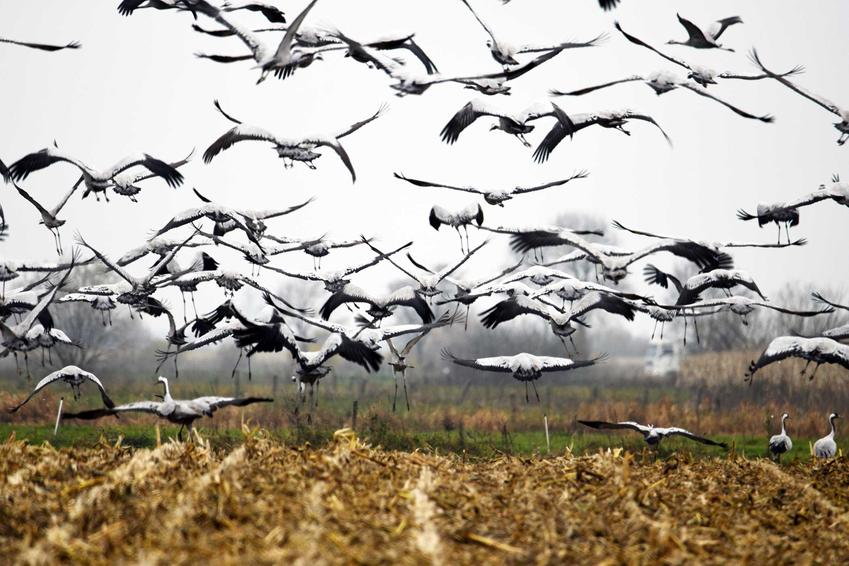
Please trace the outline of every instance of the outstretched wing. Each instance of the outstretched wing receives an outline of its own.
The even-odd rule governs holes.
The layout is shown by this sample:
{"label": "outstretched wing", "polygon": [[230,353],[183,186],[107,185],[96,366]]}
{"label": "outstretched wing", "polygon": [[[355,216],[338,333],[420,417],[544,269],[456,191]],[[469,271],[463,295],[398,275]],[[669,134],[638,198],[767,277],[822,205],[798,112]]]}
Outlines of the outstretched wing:
{"label": "outstretched wing", "polygon": [[448,144],[452,144],[456,142],[463,131],[481,116],[501,116],[489,108],[483,101],[473,100],[462,107],[449,121],[443,128],[440,134],[443,141]]}
{"label": "outstretched wing", "polygon": [[479,194],[487,194],[487,192],[473,187],[463,187],[415,179],[407,177],[402,174],[395,172],[394,177],[403,180],[413,185],[421,187],[435,187]]}
{"label": "outstretched wing", "polygon": [[646,79],[641,75],[632,75],[622,79],[607,82],[592,86],[570,91],[564,91],[556,89],[549,90],[550,96],[578,96],[616,85],[630,82],[643,81]]}
{"label": "outstretched wing", "polygon": [[550,321],[551,315],[547,306],[539,302],[521,296],[519,297],[513,297],[503,300],[481,313],[481,322],[484,327],[490,329],[494,328],[501,324],[519,316],[528,314],[538,316]]}
{"label": "outstretched wing", "polygon": [[442,358],[451,361],[455,364],[479,370],[506,373],[512,373],[513,371],[509,366],[513,356],[506,356],[472,359],[464,359],[456,357],[449,349],[442,349]]}
{"label": "outstretched wing", "polygon": [[716,441],[708,438],[696,435],[684,429],[676,427],[671,427],[664,429],[657,429],[664,436],[682,436],[689,439],[703,444],[727,448],[727,443]]}
{"label": "outstretched wing", "polygon": [[645,434],[650,430],[650,427],[631,421],[614,422],[600,421],[578,420],[579,423],[595,429],[611,429],[616,430],[627,429],[636,431]]}
{"label": "outstretched wing", "polygon": [[771,123],[774,121],[774,117],[770,115],[757,116],[749,113],[715,96],[704,89],[695,85],[687,83],[682,83],[678,85],[699,95],[713,100],[732,110],[735,113],[745,118],[758,120],[767,123]]}
{"label": "outstretched wing", "polygon": [[756,50],[754,47],[750,53],[751,60],[760,68],[762,72],[804,97],[819,105],[830,112],[842,118],[842,109],[832,102],[809,91],[797,85],[786,78],[765,68],[760,59]]}
{"label": "outstretched wing", "polygon": [[204,153],[203,158],[204,163],[209,163],[219,153],[229,148],[236,143],[243,141],[264,141],[278,144],[278,139],[270,132],[261,128],[240,124],[230,129],[213,142]]}
{"label": "outstretched wing", "polygon": [[582,170],[565,179],[554,181],[531,187],[518,187],[513,190],[513,194],[522,194],[541,190],[565,184],[573,180],[582,179],[588,177],[588,172]]}
{"label": "outstretched wing", "polygon": [[391,306],[395,305],[404,306],[412,308],[421,319],[423,323],[431,323],[434,319],[434,315],[427,302],[410,286],[405,286],[391,293],[387,298],[386,305]]}
{"label": "outstretched wing", "polygon": [[53,52],[66,49],[77,49],[81,47],[80,42],[75,41],[62,45],[46,44],[13,40],[5,38],[0,38],[0,43],[7,43],[30,48],[49,52]]}
{"label": "outstretched wing", "polygon": [[674,57],[664,53],[638,38],[624,31],[617,21],[615,24],[616,29],[630,42],[648,49],[652,51],[661,57],[673,63],[689,70],[692,70],[691,66],[685,62]]}

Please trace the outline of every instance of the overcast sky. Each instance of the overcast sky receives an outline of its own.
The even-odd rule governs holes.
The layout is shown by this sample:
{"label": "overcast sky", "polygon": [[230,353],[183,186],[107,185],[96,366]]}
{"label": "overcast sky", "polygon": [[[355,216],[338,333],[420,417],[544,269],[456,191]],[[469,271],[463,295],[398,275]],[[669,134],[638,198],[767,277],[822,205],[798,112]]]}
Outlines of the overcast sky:
{"label": "overcast sky", "polygon": [[[588,169],[590,178],[513,200],[503,208],[484,205],[487,224],[547,224],[564,211],[585,212],[658,233],[706,240],[775,242],[776,229],[736,220],[737,208],[754,209],[758,201],[782,201],[814,190],[834,173],[849,175],[849,146],[837,147],[833,116],[773,81],[725,81],[710,91],[756,114],[775,114],[774,125],[740,118],[716,103],[681,90],[658,97],[645,84],[633,83],[558,102],[570,113],[631,108],[654,116],[674,140],[672,149],[650,124],[633,123],[630,138],[613,130],[591,128],[560,144],[547,163],[539,166],[516,140],[479,122],[468,129],[453,147],[440,142],[439,131],[455,112],[478,94],[455,85],[435,86],[424,95],[396,98],[384,74],[335,55],[282,81],[271,78],[258,86],[251,63],[223,65],[195,58],[196,51],[241,55],[246,49],[237,39],[211,39],[191,31],[191,15],[143,9],[127,19],[116,12],[117,0],[0,0],[0,36],[53,43],[80,40],[83,49],[52,54],[0,44],[0,129],[0,156],[7,164],[53,142],[94,167],[104,167],[138,150],[173,161],[197,147],[196,159],[183,169],[187,182],[175,191],[158,180],[146,183],[137,203],[113,194],[109,204],[75,196],[61,214],[69,221],[61,231],[68,250],[76,229],[91,243],[114,257],[139,244],[177,212],[197,205],[192,186],[223,204],[260,209],[287,206],[314,195],[319,199],[304,210],[270,223],[270,233],[299,237],[373,235],[387,247],[412,239],[419,260],[436,263],[455,259],[459,245],[454,230],[433,231],[426,219],[433,203],[455,209],[476,200],[473,195],[411,186],[392,178],[393,171],[446,183],[504,186],[536,184]],[[807,70],[796,81],[839,104],[849,104],[848,36],[849,3],[843,1],[687,2],[626,0],[613,13],[602,13],[595,0],[552,1],[530,0],[472,2],[497,33],[513,43],[552,43],[611,34],[601,47],[566,52],[512,84],[513,96],[486,99],[514,110],[548,99],[549,88],[575,89],[637,73],[680,69],[623,39],[613,28],[615,18],[628,31],[683,59],[722,71],[756,73],[745,54],[755,45],[767,66],[779,71],[801,63]],[[486,35],[459,0],[391,1],[320,0],[306,20],[307,25],[335,27],[364,40],[395,32],[411,32],[445,74],[476,73],[498,70],[485,45]],[[805,209],[793,235],[809,239],[807,248],[734,252],[737,267],[750,271],[768,294],[789,281],[838,285],[849,273],[842,251],[849,238],[847,211],[830,202]],[[286,170],[269,145],[243,142],[204,165],[199,155],[230,126],[211,106],[215,97],[235,117],[286,136],[338,130],[373,113],[383,102],[391,105],[387,114],[344,140],[359,177],[355,185],[336,156],[324,149],[314,172],[301,165]],[[38,222],[37,212],[8,188],[0,198],[12,231],[0,254],[12,258],[55,258],[51,236]],[[736,53],[663,45],[667,39],[687,37],[675,18],[676,9],[699,24],[738,14],[746,23],[728,29],[721,41]],[[73,167],[60,165],[32,174],[22,185],[51,208],[78,176]],[[468,273],[486,275],[507,244],[496,236],[487,252],[468,264]],[[331,253],[323,266],[340,267],[367,257],[364,249]],[[276,257],[274,264],[294,269],[311,270],[312,259],[300,253]],[[363,279],[374,286],[393,273],[384,265]],[[254,27],[267,25],[259,15],[241,12],[232,16]],[[307,2],[278,2],[291,20]],[[541,120],[530,138],[535,147],[551,124]],[[236,257],[214,251],[233,270],[242,265]],[[640,246],[641,238],[619,235],[622,244]],[[472,246],[486,234],[471,232]],[[201,25],[216,26],[201,16]]]}

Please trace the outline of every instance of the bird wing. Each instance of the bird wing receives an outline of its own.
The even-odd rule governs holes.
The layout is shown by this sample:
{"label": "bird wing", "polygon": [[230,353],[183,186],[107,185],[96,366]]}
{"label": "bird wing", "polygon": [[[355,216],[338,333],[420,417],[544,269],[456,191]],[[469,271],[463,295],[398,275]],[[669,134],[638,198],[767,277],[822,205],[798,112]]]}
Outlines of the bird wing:
{"label": "bird wing", "polygon": [[75,41],[62,45],[46,44],[13,40],[5,38],[0,38],[0,42],[12,44],[49,52],[53,52],[65,49],[77,49],[82,46],[79,42]]}
{"label": "bird wing", "polygon": [[490,37],[494,45],[498,45],[499,42],[491,30],[484,21],[480,18],[476,12],[472,7],[467,0],[461,0],[467,7],[481,26]]}
{"label": "bird wing", "polygon": [[765,68],[760,59],[754,47],[749,55],[751,59],[763,72],[802,96],[821,106],[830,112],[842,118],[843,118],[843,113],[842,109],[832,102],[809,91],[797,85],[786,78]]}
{"label": "bird wing", "polygon": [[770,115],[757,116],[749,113],[715,96],[699,86],[684,82],[686,83],[679,83],[679,86],[699,95],[713,100],[732,110],[735,113],[745,118],[758,120],[766,123],[770,123],[774,121],[774,117]]}
{"label": "bird wing", "polygon": [[124,171],[136,166],[143,166],[154,176],[158,176],[165,180],[169,187],[176,187],[182,184],[183,178],[182,174],[168,163],[144,153],[140,153],[126,157],[115,164],[109,169],[104,172],[105,176],[112,178]]}
{"label": "bird wing", "polygon": [[23,401],[8,409],[9,413],[14,413],[23,406],[40,391],[47,386],[59,380],[63,379],[69,374],[65,373],[67,368],[63,368],[49,374],[40,380],[28,396]]}
{"label": "bird wing", "polygon": [[668,252],[692,262],[704,270],[720,267],[727,263],[726,254],[715,247],[711,247],[702,243],[686,240],[680,240],[679,239],[661,239],[650,245],[627,256],[605,258],[603,263],[609,267],[616,265],[622,267],[629,265],[651,254],[662,252]]}
{"label": "bird wing", "polygon": [[320,146],[325,146],[331,148],[339,157],[352,176],[352,182],[356,182],[356,174],[351,160],[345,149],[337,139],[321,139],[315,138],[310,140],[304,140],[307,141],[311,141]]}
{"label": "bird wing", "polygon": [[155,401],[140,401],[108,408],[104,408],[73,413],[69,412],[62,415],[62,419],[72,419],[89,420],[96,419],[115,414],[129,412],[141,412],[153,414],[161,416],[160,411],[163,403]]}
{"label": "bird wing", "polygon": [[816,342],[811,339],[792,336],[784,336],[773,339],[762,353],[757,360],[750,363],[746,374],[749,378],[760,369],[773,363],[792,357],[804,357],[804,354],[810,350]]}
{"label": "bird wing", "polygon": [[239,398],[231,397],[208,396],[192,399],[191,403],[198,403],[206,406],[209,410],[213,412],[221,408],[231,406],[238,406],[238,407],[250,405],[256,403],[269,403],[273,402],[273,398],[259,397],[243,397]]}
{"label": "bird wing", "polygon": [[36,305],[22,320],[18,326],[22,328],[26,331],[30,329],[36,321],[42,314],[53,300],[57,292],[66,282],[70,274],[74,267],[74,263],[72,259],[71,265],[58,282],[52,286],[51,290],[44,294]]}
{"label": "bird wing", "polygon": [[[370,261],[356,266],[347,268],[342,272],[346,276],[361,271],[378,263],[384,259],[387,259],[391,256],[411,246],[414,243],[411,241],[389,252],[377,255]],[[407,256],[414,265],[423,270],[432,273],[433,272],[415,261],[408,253]]]}
{"label": "bird wing", "polygon": [[253,126],[241,124],[230,129],[213,142],[204,153],[203,158],[204,163],[208,163],[219,153],[229,148],[236,143],[249,140],[256,141],[265,141],[273,143],[277,145],[285,145],[285,141],[279,139],[269,131]]}
{"label": "bird wing", "polygon": [[301,279],[309,281],[324,281],[326,280],[324,275],[316,272],[304,273],[292,272],[281,269],[281,268],[266,264],[261,266],[262,267],[289,277]]}
{"label": "bird wing", "polygon": [[651,428],[636,422],[630,421],[615,422],[599,421],[578,420],[578,422],[586,426],[597,429],[626,429],[633,430],[645,434],[651,430]]}
{"label": "bird wing", "polygon": [[617,21],[615,24],[616,29],[630,42],[648,49],[665,59],[688,70],[692,70],[692,67],[684,61],[664,53],[645,42],[634,36],[629,34],[622,29]]}
{"label": "bird wing", "polygon": [[523,53],[546,52],[546,54],[552,53],[556,54],[565,49],[582,48],[597,46],[601,42],[607,38],[607,34],[603,33],[587,41],[579,42],[563,42],[558,44],[546,46],[532,44],[520,46],[516,51],[518,53]]}
{"label": "bird wing", "polygon": [[275,57],[279,60],[288,61],[291,54],[291,48],[296,38],[297,33],[304,20],[318,0],[312,0],[295,18],[289,25],[275,53]]}
{"label": "bird wing", "polygon": [[235,35],[246,45],[251,52],[254,60],[258,63],[266,58],[269,51],[269,47],[260,41],[260,39],[249,29],[234,21],[229,18],[224,16],[224,10],[214,6],[207,2],[203,1],[194,3],[200,10],[203,13],[216,21]]}
{"label": "bird wing", "polygon": [[743,20],[738,16],[731,16],[733,17],[724,18],[716,21],[714,25],[718,25],[717,29],[712,33],[714,40],[718,39],[724,32],[729,26],[736,24],[743,23]]}
{"label": "bird wing", "polygon": [[528,314],[538,316],[547,320],[551,320],[550,308],[537,301],[521,296],[518,297],[513,297],[503,300],[481,313],[481,322],[484,327],[490,329],[519,316]]}
{"label": "bird wing", "polygon": [[844,305],[833,302],[825,298],[823,295],[816,291],[812,293],[813,300],[818,303],[822,303],[838,309],[845,310],[849,311],[849,306]]}
{"label": "bird wing", "polygon": [[502,117],[503,115],[489,108],[484,102],[477,100],[473,100],[466,104],[456,113],[443,128],[440,134],[445,143],[452,144],[456,142],[463,131],[481,116],[491,116]]}
{"label": "bird wing", "polygon": [[320,310],[320,314],[323,319],[328,320],[334,310],[343,304],[348,303],[367,303],[371,305],[376,305],[374,297],[364,289],[350,284],[343,286],[343,289],[330,295],[327,300],[322,306]]}
{"label": "bird wing", "polygon": [[[194,222],[210,214],[228,216],[236,212],[231,209],[215,203],[209,203],[198,207],[185,210],[176,215],[154,234],[154,237],[160,236],[169,231]],[[122,264],[120,259],[118,264]]]}
{"label": "bird wing", "polygon": [[466,254],[459,261],[452,265],[447,266],[438,271],[439,282],[440,282],[453,273],[466,262],[478,251],[488,243],[488,240],[485,240],[471,250]]}
{"label": "bird wing", "polygon": [[703,444],[724,447],[722,448],[727,448],[727,444],[723,442],[719,442],[708,438],[696,435],[684,429],[676,427],[668,427],[670,428],[656,429],[661,436],[671,436],[678,435]]}
{"label": "bird wing", "polygon": [[[158,262],[153,265],[146,276],[140,281],[143,283],[148,283],[157,275],[161,274],[162,270],[167,266],[175,259],[176,255],[184,245],[190,241],[200,230],[196,228],[185,240],[184,240],[171,248],[171,249],[166,255],[162,256]],[[178,272],[178,276],[184,274]]]}
{"label": "bird wing", "polygon": [[57,162],[63,161],[71,164],[86,173],[94,172],[84,163],[54,147],[48,147],[39,151],[25,155],[14,163],[9,166],[9,177],[16,181],[24,180],[29,174],[45,168]]}
{"label": "bird wing", "polygon": [[288,207],[289,208],[267,210],[255,211],[244,211],[240,212],[241,216],[257,219],[261,219],[265,220],[282,216],[287,215],[304,207],[316,200],[316,197],[311,197],[304,202]]}
{"label": "bird wing", "polygon": [[250,2],[235,6],[226,4],[223,10],[227,12],[242,10],[246,10],[261,13],[269,23],[286,23],[285,14],[277,7],[267,3],[261,2]]}
{"label": "bird wing", "polygon": [[579,96],[612,86],[629,82],[641,81],[645,81],[645,78],[641,75],[632,75],[625,78],[607,82],[592,86],[570,91],[564,91],[556,89],[549,90],[550,96]]}
{"label": "bird wing", "polygon": [[472,187],[464,187],[449,185],[427,181],[420,180],[407,177],[399,173],[394,173],[395,178],[403,180],[413,185],[421,187],[435,187],[467,192],[484,195],[488,192]]}
{"label": "bird wing", "polygon": [[565,184],[576,179],[582,179],[588,177],[588,173],[582,170],[565,179],[554,181],[531,187],[516,187],[512,192],[512,194],[522,194],[530,192],[533,192]]}
{"label": "bird wing", "polygon": [[833,307],[826,307],[820,310],[805,311],[797,310],[779,306],[766,301],[752,301],[749,303],[753,306],[757,306],[771,309],[781,313],[786,314],[803,317],[810,317],[822,314],[828,314],[834,312]]}
{"label": "bird wing", "polygon": [[400,305],[412,308],[421,319],[423,323],[429,323],[434,320],[434,316],[427,302],[420,296],[415,291],[411,286],[404,286],[390,293],[386,298],[386,306]]}
{"label": "bird wing", "polygon": [[[148,169],[148,173],[126,174],[116,176],[115,181],[124,184],[131,184],[146,180],[160,175]],[[195,151],[194,147],[189,154],[184,158],[173,162],[167,163],[168,166],[173,169],[177,169],[188,163],[191,159]]]}
{"label": "bird wing", "polygon": [[375,113],[363,120],[356,122],[334,137],[340,139],[349,135],[355,132],[364,126],[375,120],[387,111],[388,106],[382,104]]}
{"label": "bird wing", "polygon": [[570,136],[580,130],[588,127],[599,122],[600,116],[593,115],[581,120],[577,120],[576,117],[570,117],[569,121],[571,125],[564,124],[563,120],[558,119],[534,151],[533,156],[535,162],[540,163],[547,161],[553,151],[566,136]]}
{"label": "bird wing", "polygon": [[835,198],[835,194],[828,188],[822,188],[807,194],[785,204],[783,208],[790,209],[797,208],[813,204],[825,200]]}
{"label": "bird wing", "polygon": [[371,243],[368,239],[364,238],[361,241],[367,245],[372,251],[376,253],[378,257],[382,259],[386,259],[388,262],[413,280],[421,284],[421,280],[392,259],[389,255],[385,254]]}
{"label": "bird wing", "polygon": [[703,43],[707,43],[709,42],[703,31],[691,21],[680,16],[680,14],[676,14],[679,22],[686,30],[689,36],[688,42],[689,40],[696,41]]}
{"label": "bird wing", "polygon": [[323,320],[310,317],[298,312],[294,312],[277,304],[274,296],[267,292],[263,295],[266,303],[276,310],[286,315],[295,317],[311,325],[330,332],[343,333],[348,329],[341,325]]}
{"label": "bird wing", "polygon": [[669,145],[672,146],[672,140],[665,131],[659,124],[655,119],[650,116],[638,113],[634,113],[629,111],[625,113],[624,118],[631,120],[635,120],[644,121],[650,123],[656,127],[661,133]]}
{"label": "bird wing", "polygon": [[457,358],[449,349],[442,349],[442,355],[443,359],[449,360],[458,365],[480,370],[504,373],[512,373],[513,371],[510,367],[510,363],[515,356],[504,356],[473,359],[465,359]]}
{"label": "bird wing", "polygon": [[[167,354],[174,355],[181,353],[198,349],[222,340],[232,335],[235,330],[243,328],[241,323],[233,322],[222,326],[218,326],[195,339],[187,342],[179,347],[180,348]],[[158,353],[161,357],[163,353]]]}
{"label": "bird wing", "polygon": [[664,288],[668,288],[670,281],[680,295],[683,287],[679,279],[672,274],[662,271],[652,264],[648,264],[644,267],[643,272],[645,281],[649,284],[655,284]]}
{"label": "bird wing", "polygon": [[42,217],[49,218],[55,218],[55,215],[50,211],[45,208],[37,201],[26,191],[18,186],[16,182],[13,185],[17,191],[23,198],[29,202],[38,210]]}
{"label": "bird wing", "polygon": [[570,312],[570,319],[579,318],[586,314],[592,310],[598,309],[606,311],[612,314],[620,315],[630,321],[634,319],[635,315],[635,307],[627,301],[617,296],[594,291],[585,295],[579,300],[574,302]]}

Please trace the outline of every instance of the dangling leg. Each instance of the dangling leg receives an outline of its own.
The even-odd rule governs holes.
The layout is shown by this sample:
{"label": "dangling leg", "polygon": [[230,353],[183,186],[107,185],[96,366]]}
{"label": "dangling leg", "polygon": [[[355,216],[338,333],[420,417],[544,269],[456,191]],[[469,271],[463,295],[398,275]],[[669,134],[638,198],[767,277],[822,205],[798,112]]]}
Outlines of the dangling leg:
{"label": "dangling leg", "polygon": [[665,324],[666,321],[662,321],[661,324],[661,330],[660,339],[662,342],[663,338],[663,335]]}
{"label": "dangling leg", "polygon": [[807,360],[807,361],[803,369],[800,373],[800,375],[804,375],[806,372],[808,368],[811,363],[811,360]]}
{"label": "dangling leg", "polygon": [[175,353],[174,360],[175,379],[179,378],[178,359],[179,355]]}
{"label": "dangling leg", "polygon": [[540,398],[534,381],[531,381],[531,384],[535,394],[538,404],[540,404]]}
{"label": "dangling leg", "polygon": [[526,404],[529,403],[529,398],[528,383],[526,380],[524,384],[525,386],[525,390]]}
{"label": "dangling leg", "polygon": [[191,290],[190,295],[194,313],[196,320],[198,317],[198,313],[195,301],[195,292]]}
{"label": "dangling leg", "polygon": [[396,404],[398,389],[398,383],[397,372],[393,371],[394,385],[394,393],[392,407],[392,412],[395,413],[396,411]]}
{"label": "dangling leg", "polygon": [[687,329],[688,323],[686,313],[684,315],[684,333],[683,342],[684,346],[686,346],[687,336]]}
{"label": "dangling leg", "polygon": [[180,293],[181,291],[181,295],[183,310],[183,320],[185,324],[187,321],[187,307],[185,295],[185,290],[184,292],[181,288]]}
{"label": "dangling leg", "polygon": [[406,406],[408,413],[410,410],[410,404],[408,394],[406,378],[406,368],[401,372],[402,374],[403,390],[404,390]]}
{"label": "dangling leg", "polygon": [[129,305],[127,305],[130,314],[130,318],[133,319],[134,319],[133,310],[131,306]]}
{"label": "dangling leg", "polygon": [[239,355],[235,365],[231,373],[231,379],[235,378],[235,373],[238,367],[243,355],[243,349],[239,348]]}
{"label": "dangling leg", "polygon": [[558,336],[558,337],[566,352],[568,354],[570,353],[569,350],[568,346],[565,340],[562,336]]}
{"label": "dangling leg", "polygon": [[776,222],[778,235],[778,239],[777,241],[778,245],[780,245],[780,241],[781,227],[780,223]]}
{"label": "dangling leg", "polygon": [[697,317],[696,318],[695,313],[694,311],[693,321],[693,325],[694,327],[697,340],[697,344],[700,344],[700,338],[698,330]]}
{"label": "dangling leg", "polygon": [[179,430],[178,431],[178,440],[182,442],[182,434],[184,427],[184,426],[182,423],[181,426]]}
{"label": "dangling leg", "polygon": [[575,354],[577,355],[580,353],[579,352],[573,338],[574,337],[570,335],[569,338],[570,343],[571,343]]}
{"label": "dangling leg", "polygon": [[658,324],[658,320],[656,318],[655,321],[653,330],[650,341],[651,340],[655,340],[654,339]]}
{"label": "dangling leg", "polygon": [[814,369],[814,370],[809,377],[809,379],[811,382],[814,378],[817,371],[820,366],[820,363],[817,363]]}
{"label": "dangling leg", "polygon": [[253,380],[252,379],[252,373],[251,360],[251,356],[249,355],[248,354],[247,361],[249,372],[249,381]]}
{"label": "dangling leg", "polygon": [[787,222],[785,222],[785,228],[787,239],[787,243],[790,244],[791,242],[789,234],[789,225],[790,225],[789,221]]}

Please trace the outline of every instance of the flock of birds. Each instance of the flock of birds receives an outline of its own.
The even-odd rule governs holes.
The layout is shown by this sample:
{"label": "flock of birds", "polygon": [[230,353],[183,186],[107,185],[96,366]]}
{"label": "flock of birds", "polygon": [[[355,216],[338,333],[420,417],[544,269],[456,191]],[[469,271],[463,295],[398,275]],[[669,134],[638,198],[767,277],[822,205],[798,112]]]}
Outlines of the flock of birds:
{"label": "flock of birds", "polygon": [[[3,181],[34,208],[41,224],[53,234],[58,262],[0,260],[0,356],[11,354],[29,370],[28,356],[34,349],[49,353],[58,344],[82,347],[57,326],[52,313],[66,303],[87,303],[106,326],[120,304],[133,313],[168,319],[168,327],[157,369],[172,358],[176,376],[178,355],[229,340],[249,359],[258,352],[285,352],[296,363],[293,378],[303,399],[332,369],[328,362],[337,357],[375,372],[383,363],[382,345],[389,349],[388,365],[401,376],[405,394],[411,351],[429,332],[456,324],[467,326],[471,308],[481,299],[494,300],[481,314],[481,325],[487,330],[526,316],[541,321],[562,342],[569,358],[526,354],[465,358],[444,349],[443,356],[455,364],[482,371],[505,373],[531,387],[546,373],[568,371],[597,364],[606,356],[577,359],[568,352],[574,334],[589,327],[586,317],[600,312],[630,321],[642,313],[661,326],[680,318],[698,335],[698,318],[730,310],[745,324],[753,310],[770,309],[790,316],[809,317],[848,308],[814,293],[820,306],[801,311],[770,302],[750,275],[736,268],[729,252],[737,248],[778,248],[806,245],[805,239],[791,240],[788,227],[798,225],[802,208],[827,200],[849,207],[849,184],[837,179],[793,201],[757,204],[755,215],[740,209],[739,219],[778,226],[777,243],[708,242],[657,234],[614,223],[614,228],[645,238],[645,245],[633,250],[592,240],[604,232],[551,225],[498,226],[485,223],[485,205],[503,207],[522,194],[552,190],[587,177],[586,171],[536,186],[472,187],[394,173],[400,184],[478,194],[484,202],[453,210],[436,205],[427,220],[436,231],[446,225],[458,233],[461,250],[456,260],[439,269],[416,260],[408,249],[412,242],[384,251],[368,238],[356,236],[344,241],[284,237],[272,234],[271,221],[306,208],[312,200],[270,210],[249,210],[212,201],[195,188],[198,205],[168,218],[149,238],[117,259],[107,256],[77,233],[75,250],[66,257],[62,241],[63,209],[76,192],[109,202],[111,193],[137,201],[146,183],[158,180],[173,188],[184,184],[180,169],[193,155],[172,162],[141,151],[106,167],[93,167],[55,143],[0,166]],[[200,53],[197,57],[222,64],[250,63],[258,72],[257,83],[272,77],[288,80],[336,53],[384,74],[396,96],[424,95],[432,86],[454,84],[486,96],[466,102],[446,123],[440,135],[445,144],[458,143],[464,131],[479,122],[517,138],[524,147],[539,120],[549,122],[549,129],[531,155],[538,164],[548,161],[559,144],[587,127],[597,126],[631,135],[625,126],[635,121],[651,124],[669,141],[666,131],[649,115],[628,109],[575,115],[549,99],[515,113],[502,110],[497,97],[510,93],[510,83],[569,49],[596,49],[608,35],[550,45],[511,43],[490,27],[468,0],[461,0],[488,39],[486,45],[500,70],[458,76],[441,72],[412,35],[390,35],[374,40],[357,40],[337,30],[309,26],[309,14],[319,0],[311,0],[291,22],[279,8],[262,2],[217,5],[206,0],[122,0],[117,10],[125,16],[149,9],[193,15],[192,29],[209,37],[238,37],[244,49],[231,55]],[[802,66],[779,72],[768,69],[755,49],[749,55],[758,72],[749,76],[711,70],[656,47],[615,23],[615,31],[636,47],[649,50],[673,68],[571,90],[551,90],[550,95],[561,100],[630,82],[644,82],[658,95],[681,89],[717,102],[741,118],[769,124],[773,116],[752,114],[708,91],[723,80],[775,81],[837,116],[840,146],[849,139],[849,112],[795,83]],[[298,162],[314,169],[323,149],[331,149],[357,182],[353,161],[341,141],[382,116],[384,107],[350,125],[322,134],[274,133],[236,118],[215,101],[214,108],[233,125],[203,151],[204,164],[240,142],[257,141],[270,146],[289,168]],[[115,405],[94,373],[70,365],[43,378],[14,412],[50,383],[67,382],[77,398],[81,384],[91,381],[101,392],[103,408],[62,415],[67,419],[92,419],[129,412],[146,412],[190,428],[195,420],[224,407],[271,401],[265,398],[204,397],[175,401],[164,376],[161,400]],[[765,366],[794,356],[815,364],[837,364],[849,369],[849,324],[812,337],[786,336],[775,338],[748,370],[747,380]],[[691,268],[692,276],[682,280],[647,263],[642,267],[646,282],[677,292],[677,300],[668,304],[619,288],[635,264],[658,254],[670,254]],[[705,49],[734,50],[718,42],[741,18],[727,17],[705,26],[677,16],[688,38],[668,41],[683,53]],[[79,177],[53,207],[20,185],[31,175],[58,164],[70,165]],[[259,273],[323,284],[328,294],[315,317],[312,306],[295,304],[257,281]],[[469,227],[507,237],[517,258],[505,266],[477,265],[474,279],[460,276],[489,239],[472,246]],[[590,428],[638,430],[652,447],[673,434],[708,444],[722,444],[679,428],[663,428],[631,422],[580,421]],[[392,265],[410,284],[385,292],[357,285],[356,276],[382,262]],[[68,278],[77,265],[101,264],[116,282],[98,281],[69,290]],[[321,269],[321,259],[335,250],[355,247],[369,254],[366,259],[337,270]],[[272,315],[261,320],[241,312],[233,295],[247,292],[260,293]],[[202,285],[215,285],[223,291],[223,301],[207,313],[198,314],[193,293]],[[275,256],[301,251],[314,258],[314,271],[298,272],[271,263]],[[51,52],[81,47],[78,43],[47,45],[0,38],[1,43]],[[183,296],[182,320],[156,295],[175,287]],[[222,267],[212,249],[229,248],[241,254],[245,264]],[[816,443],[816,456],[834,456],[834,413],[829,418],[831,433]],[[584,281],[562,269],[583,261],[595,268],[595,281]],[[771,453],[780,454],[793,446],[783,427],[769,442]],[[566,246],[573,250],[553,260],[543,260],[544,248]],[[356,314],[353,326],[331,320],[340,308]],[[244,23],[250,12],[269,21],[266,28],[253,29]],[[415,324],[383,323],[401,312],[419,319]],[[18,287],[6,287],[24,274],[36,278]],[[0,207],[0,239],[10,227]],[[311,336],[297,335],[290,323],[311,329]],[[151,268],[135,268],[140,259],[156,258]],[[603,10],[615,9],[618,0],[600,0]],[[196,250],[190,261],[176,257],[190,248]],[[264,40],[281,34],[279,44]],[[396,342],[403,336],[409,339],[402,348]]]}

